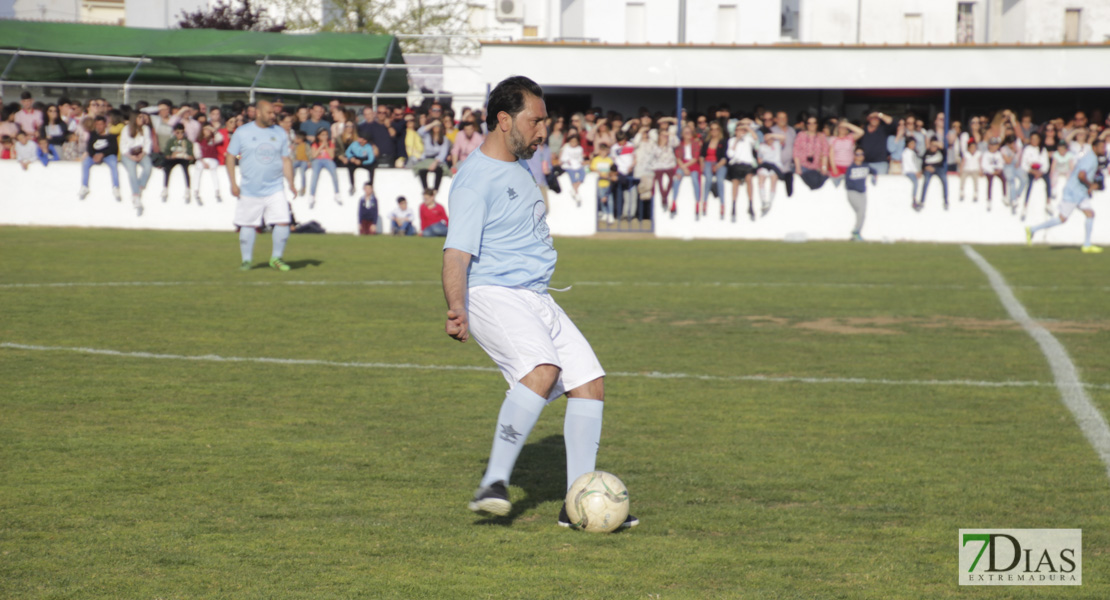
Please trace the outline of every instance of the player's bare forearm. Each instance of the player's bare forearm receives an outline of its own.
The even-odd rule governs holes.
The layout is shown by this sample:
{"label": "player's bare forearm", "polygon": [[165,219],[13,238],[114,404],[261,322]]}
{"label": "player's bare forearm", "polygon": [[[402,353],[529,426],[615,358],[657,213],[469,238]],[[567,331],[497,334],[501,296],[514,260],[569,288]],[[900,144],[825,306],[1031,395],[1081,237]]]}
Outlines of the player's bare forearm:
{"label": "player's bare forearm", "polygon": [[471,255],[460,250],[449,248],[444,250],[442,280],[445,298],[448,307],[445,328],[445,332],[453,338],[464,343],[469,338],[468,329],[468,319],[466,309],[467,273]]}
{"label": "player's bare forearm", "polygon": [[236,182],[235,173],[237,161],[235,155],[228,153],[225,159],[225,163],[227,170],[232,193],[234,197],[239,197],[239,189]]}
{"label": "player's bare forearm", "polygon": [[289,188],[295,196],[296,193],[296,189],[294,181],[294,173],[292,160],[286,156],[283,160],[283,174],[288,184]]}

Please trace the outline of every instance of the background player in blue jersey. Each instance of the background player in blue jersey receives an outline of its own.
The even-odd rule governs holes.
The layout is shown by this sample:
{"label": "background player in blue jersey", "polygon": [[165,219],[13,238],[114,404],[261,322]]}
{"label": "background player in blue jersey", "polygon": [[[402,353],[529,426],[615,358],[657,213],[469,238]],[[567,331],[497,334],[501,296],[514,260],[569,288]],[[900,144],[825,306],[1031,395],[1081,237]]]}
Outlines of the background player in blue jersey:
{"label": "background player in blue jersey", "polygon": [[[580,475],[594,470],[602,423],[604,371],[588,342],[547,291],[557,258],[546,221],[544,199],[525,161],[532,157],[546,137],[546,112],[542,89],[530,79],[517,76],[501,81],[489,96],[487,116],[488,137],[460,166],[449,195],[451,224],[444,247],[442,280],[448,306],[445,333],[464,343],[472,336],[500,368],[510,387],[500,409],[487,469],[469,508],[475,512],[503,516],[511,511],[508,490],[510,475],[520,451],[545,405],[565,393],[568,397],[564,429],[567,460],[567,487]],[[557,521],[562,526],[571,526],[564,507]],[[630,516],[622,527],[633,527],[639,521]]]}
{"label": "background player in blue jersey", "polygon": [[1066,181],[1059,209],[1059,216],[1033,227],[1026,227],[1026,243],[1031,246],[1033,234],[1038,231],[1059,225],[1065,222],[1072,212],[1077,208],[1086,215],[1085,232],[1085,241],[1082,247],[1083,253],[1101,253],[1103,248],[1092,245],[1091,240],[1095,215],[1091,202],[1092,191],[1103,188],[1099,174],[1099,159],[1105,151],[1105,138],[1096,138],[1091,145],[1091,150],[1078,159]]}
{"label": "background player in blue jersey", "polygon": [[[291,213],[282,189],[283,177],[291,193],[296,196],[290,146],[286,132],[275,123],[272,105],[265,100],[257,104],[255,121],[237,129],[228,145],[226,161],[232,194],[239,199],[233,222],[239,228],[242,270],[250,270],[256,229],[264,221],[273,226],[273,246],[269,266],[282,271],[289,271],[290,267],[282,259],[283,251],[290,234]],[[235,167],[241,164],[242,185],[236,184]]]}

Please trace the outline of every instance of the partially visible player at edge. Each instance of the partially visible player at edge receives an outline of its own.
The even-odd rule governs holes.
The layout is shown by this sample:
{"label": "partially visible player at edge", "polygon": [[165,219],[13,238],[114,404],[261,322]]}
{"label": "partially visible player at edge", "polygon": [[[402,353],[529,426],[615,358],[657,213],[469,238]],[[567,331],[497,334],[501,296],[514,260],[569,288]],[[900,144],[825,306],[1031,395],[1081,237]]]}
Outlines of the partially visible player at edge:
{"label": "partially visible player at edge", "polygon": [[1067,179],[1059,208],[1059,215],[1036,226],[1025,228],[1027,246],[1032,244],[1033,233],[1065,223],[1071,213],[1077,208],[1086,215],[1085,230],[1085,240],[1081,250],[1085,253],[1101,253],[1103,249],[1092,244],[1091,240],[1095,215],[1091,201],[1092,192],[1100,187],[1095,180],[1100,158],[1105,150],[1105,138],[1096,138],[1091,145],[1091,150],[1078,159]]}
{"label": "partially visible player at edge", "polygon": [[[508,492],[510,475],[520,451],[544,407],[564,393],[568,396],[564,430],[567,459],[567,488],[580,475],[594,470],[602,425],[604,372],[589,343],[547,292],[557,257],[546,221],[545,201],[526,163],[546,137],[546,111],[542,89],[530,79],[518,75],[502,81],[490,93],[486,120],[490,132],[482,145],[461,164],[449,194],[451,224],[444,247],[442,281],[448,307],[445,332],[462,343],[472,336],[500,368],[510,387],[499,411],[488,467],[468,508],[479,513],[506,516],[511,510]],[[570,527],[564,504],[557,524]],[[639,521],[630,516],[621,527],[634,527]]]}
{"label": "partially visible player at edge", "polygon": [[[291,267],[282,260],[283,252],[290,233],[291,213],[281,185],[283,175],[292,194],[296,196],[290,146],[287,135],[274,121],[274,109],[268,101],[261,101],[256,105],[256,121],[240,127],[235,131],[228,146],[226,162],[232,195],[238,199],[233,223],[239,228],[240,247],[242,260],[240,269],[246,271],[252,268],[252,256],[257,227],[265,222],[273,225],[270,267],[282,271],[289,271]],[[235,171],[238,163],[242,164],[242,190],[236,182]]]}

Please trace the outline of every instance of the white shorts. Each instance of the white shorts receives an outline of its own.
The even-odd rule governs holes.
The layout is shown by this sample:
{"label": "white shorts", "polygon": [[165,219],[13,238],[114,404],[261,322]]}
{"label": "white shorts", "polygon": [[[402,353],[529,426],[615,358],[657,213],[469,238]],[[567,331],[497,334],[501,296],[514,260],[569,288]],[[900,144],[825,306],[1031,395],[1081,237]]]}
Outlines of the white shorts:
{"label": "white shorts", "polygon": [[1062,219],[1067,219],[1077,208],[1083,210],[1093,210],[1093,207],[1090,196],[1078,202],[1069,202],[1066,198],[1061,202],[1059,208],[1059,214]]}
{"label": "white shorts", "polygon": [[606,375],[587,340],[549,294],[518,288],[484,285],[469,288],[468,309],[469,332],[497,365],[511,387],[539,365],[550,364],[561,368],[560,376],[548,398],[549,403],[566,392]]}
{"label": "white shorts", "polygon": [[289,224],[292,219],[288,203],[285,198],[284,191],[279,191],[268,196],[256,197],[241,195],[237,203],[233,224],[240,227],[256,227],[261,225],[264,219],[267,224]]}

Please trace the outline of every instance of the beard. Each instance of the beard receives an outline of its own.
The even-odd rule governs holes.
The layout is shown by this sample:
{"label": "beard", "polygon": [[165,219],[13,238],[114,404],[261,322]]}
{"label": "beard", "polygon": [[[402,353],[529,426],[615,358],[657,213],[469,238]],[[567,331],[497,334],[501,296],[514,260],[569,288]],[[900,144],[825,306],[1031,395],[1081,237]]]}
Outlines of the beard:
{"label": "beard", "polygon": [[509,133],[508,140],[508,148],[511,153],[519,159],[527,160],[532,158],[536,150],[527,142],[517,128],[515,122]]}

